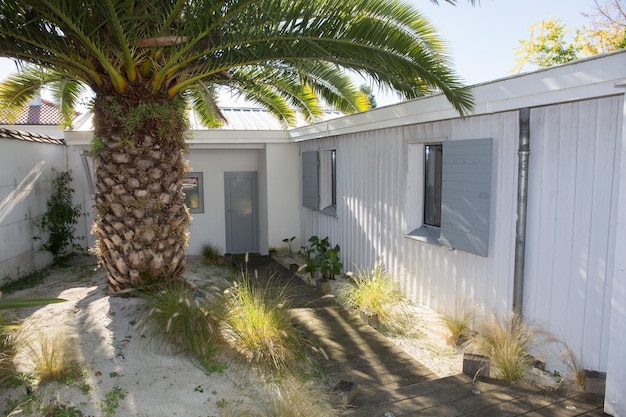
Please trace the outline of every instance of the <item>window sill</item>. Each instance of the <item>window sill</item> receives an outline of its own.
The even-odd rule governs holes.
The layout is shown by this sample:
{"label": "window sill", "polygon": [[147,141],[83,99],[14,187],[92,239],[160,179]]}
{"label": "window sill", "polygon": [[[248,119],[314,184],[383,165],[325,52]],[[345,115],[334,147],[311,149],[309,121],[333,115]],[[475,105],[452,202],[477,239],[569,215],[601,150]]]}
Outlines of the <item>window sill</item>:
{"label": "window sill", "polygon": [[325,214],[330,216],[337,217],[337,214],[336,205],[332,205],[320,210],[321,213]]}
{"label": "window sill", "polygon": [[436,227],[428,226],[425,225],[421,227],[412,231],[405,235],[405,237],[411,239],[435,245],[441,246],[445,246],[440,238],[440,228]]}

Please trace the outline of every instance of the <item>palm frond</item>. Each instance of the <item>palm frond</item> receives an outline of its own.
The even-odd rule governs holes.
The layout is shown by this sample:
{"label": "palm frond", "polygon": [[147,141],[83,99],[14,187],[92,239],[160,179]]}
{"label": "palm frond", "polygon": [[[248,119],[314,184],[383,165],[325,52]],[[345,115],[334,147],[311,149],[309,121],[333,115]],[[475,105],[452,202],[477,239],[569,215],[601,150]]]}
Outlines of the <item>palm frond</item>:
{"label": "palm frond", "polygon": [[210,128],[216,128],[221,126],[226,119],[219,108],[215,98],[215,89],[202,83],[197,83],[194,87],[189,89],[186,94],[187,99],[191,108],[193,109],[203,125]]}
{"label": "palm frond", "polygon": [[76,115],[75,111],[78,105],[80,97],[85,93],[85,88],[83,84],[77,81],[61,77],[60,79],[49,84],[51,92],[55,101],[60,107],[62,119],[60,125],[63,129],[72,127],[72,122]]}
{"label": "palm frond", "polygon": [[20,72],[13,74],[0,84],[0,107],[3,112],[4,119],[11,124],[27,104],[29,102],[40,94],[44,75],[41,70],[33,66],[27,66]]}
{"label": "palm frond", "polygon": [[[365,75],[381,91],[396,91],[404,100],[441,92],[461,115],[466,114],[473,109],[472,96],[452,69],[452,62],[431,24],[415,9],[402,0],[228,0],[165,0],[158,2],[138,2],[130,0],[86,0],[79,2],[63,0],[32,0],[26,5],[21,2],[0,2],[0,55],[22,60],[87,84],[98,94],[126,94],[128,89],[148,88],[154,92],[166,92],[171,99],[199,85],[226,86],[267,106],[284,121],[295,119],[289,114],[298,111],[311,121],[320,108],[319,100],[344,112],[360,111],[366,108],[366,100],[350,82],[346,70]],[[245,75],[253,78],[247,82],[241,80]],[[286,112],[285,104],[294,108]],[[252,91],[242,91],[244,85]]]}

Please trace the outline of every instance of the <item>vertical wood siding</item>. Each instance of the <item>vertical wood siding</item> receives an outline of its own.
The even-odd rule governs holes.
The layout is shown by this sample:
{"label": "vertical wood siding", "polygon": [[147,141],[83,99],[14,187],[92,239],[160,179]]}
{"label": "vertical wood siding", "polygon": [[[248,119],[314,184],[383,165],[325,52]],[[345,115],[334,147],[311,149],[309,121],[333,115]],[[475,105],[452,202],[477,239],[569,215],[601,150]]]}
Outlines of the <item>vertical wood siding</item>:
{"label": "vertical wood siding", "polygon": [[524,299],[526,311],[564,340],[586,369],[606,370],[610,298],[610,250],[612,230],[615,226],[616,159],[621,117],[622,100],[619,96],[537,108],[531,111],[531,151],[529,180],[526,281]]}
{"label": "vertical wood siding", "polygon": [[[399,283],[410,299],[424,304],[442,313],[451,312],[457,302],[469,299],[479,304],[484,312],[510,312],[512,302],[517,192],[517,157],[519,130],[518,111],[508,112],[399,127],[302,142],[301,152],[328,149],[337,149],[337,217],[302,208],[302,241],[313,235],[330,238],[332,244],[340,244],[344,270],[369,268],[379,261],[396,274]],[[605,371],[606,365],[610,282],[607,282],[611,229],[615,224],[613,195],[616,182],[614,178],[616,143],[619,133],[621,100],[618,96],[594,100],[536,108],[531,110],[531,146],[526,273],[524,296],[524,310],[527,317],[538,321],[558,336],[564,338],[573,352],[583,359],[585,368]],[[483,257],[407,238],[410,214],[406,212],[407,166],[407,148],[409,143],[425,143],[493,137],[491,222],[489,256]]]}
{"label": "vertical wood siding", "polygon": [[[510,280],[512,272],[514,239],[509,238],[515,229],[516,166],[513,162],[515,158],[518,120],[517,111],[499,114],[372,131],[327,139],[302,142],[301,151],[333,148],[337,149],[338,204],[336,217],[302,208],[302,233],[305,240],[312,235],[329,236],[332,243],[340,243],[343,262],[346,270],[372,267],[378,260],[396,274],[402,287],[410,298],[442,312],[452,309],[457,301],[470,297],[502,311],[510,307],[512,286]],[[404,236],[410,231],[406,211],[407,163],[407,148],[409,143],[429,143],[442,141],[484,138],[494,138],[492,194],[492,220],[498,219],[490,233],[490,256],[486,258],[418,241]]]}

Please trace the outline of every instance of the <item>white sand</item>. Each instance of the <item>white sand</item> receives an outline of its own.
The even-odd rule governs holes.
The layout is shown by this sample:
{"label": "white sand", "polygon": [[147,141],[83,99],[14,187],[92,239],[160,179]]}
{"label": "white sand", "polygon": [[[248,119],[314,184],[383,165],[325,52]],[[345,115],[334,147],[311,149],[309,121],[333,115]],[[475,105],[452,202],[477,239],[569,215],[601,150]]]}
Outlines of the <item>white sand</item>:
{"label": "white sand", "polygon": [[[59,333],[72,340],[77,349],[85,379],[68,385],[53,383],[35,387],[35,411],[28,414],[28,402],[13,409],[7,406],[10,402],[27,400],[24,386],[14,389],[3,389],[0,393],[0,414],[13,416],[42,415],[40,409],[48,404],[60,404],[80,410],[83,416],[108,416],[166,417],[173,416],[198,417],[219,416],[225,404],[250,403],[256,401],[251,398],[258,384],[250,374],[243,375],[236,365],[227,366],[224,372],[206,375],[204,371],[182,355],[164,352],[146,336],[142,335],[139,314],[142,301],[138,298],[107,297],[104,271],[93,270],[94,258],[81,258],[77,266],[54,269],[41,285],[9,295],[33,297],[60,297],[69,300],[63,303],[16,311],[23,319],[25,332],[33,336],[43,331],[48,334]],[[393,340],[440,376],[458,373],[461,367],[461,356],[449,347],[434,333],[427,331],[417,338],[397,338]],[[226,273],[224,268],[206,266],[196,259],[190,258],[185,276],[202,288],[223,282]],[[433,320],[434,314],[427,309],[415,310],[424,324]],[[20,371],[32,370],[25,355],[18,355]],[[124,394],[115,407],[109,399],[115,392]]]}

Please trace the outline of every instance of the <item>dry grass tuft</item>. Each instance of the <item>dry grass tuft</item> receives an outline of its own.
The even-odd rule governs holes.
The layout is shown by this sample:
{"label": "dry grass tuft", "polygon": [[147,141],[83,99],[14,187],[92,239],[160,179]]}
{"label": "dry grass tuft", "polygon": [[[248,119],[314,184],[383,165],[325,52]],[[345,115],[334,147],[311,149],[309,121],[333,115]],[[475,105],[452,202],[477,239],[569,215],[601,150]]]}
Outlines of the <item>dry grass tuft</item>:
{"label": "dry grass tuft", "polygon": [[441,316],[441,321],[448,333],[446,341],[450,345],[460,346],[469,340],[472,334],[472,326],[476,317],[476,313],[477,309],[476,305],[472,304],[467,300],[456,303],[454,310],[450,313]]}
{"label": "dry grass tuft", "polygon": [[79,364],[77,351],[74,342],[73,338],[68,338],[66,334],[60,331],[50,332],[39,331],[31,338],[27,336],[26,347],[26,354],[30,359],[34,366],[34,371],[38,378],[40,383],[53,382],[65,382],[80,379],[82,372]]}
{"label": "dry grass tuft", "polygon": [[484,322],[480,334],[470,340],[466,349],[489,357],[496,376],[509,381],[516,381],[524,378],[527,370],[536,360],[530,353],[538,351],[541,346],[551,339],[548,333],[537,325],[531,322],[525,321],[518,315],[512,314],[507,314],[500,316],[495,315],[490,319]]}
{"label": "dry grass tuft", "polygon": [[17,352],[17,348],[15,336],[13,332],[9,330],[9,326],[6,324],[4,316],[0,314],[0,385],[4,383],[5,380],[13,375],[15,371],[13,360]]}
{"label": "dry grass tuft", "polygon": [[253,394],[253,404],[245,404],[234,402],[227,402],[220,410],[220,417],[331,417],[339,415],[329,402],[328,395],[317,385],[312,382],[303,382],[290,378],[286,378],[280,382],[259,386],[259,390]]}
{"label": "dry grass tuft", "polygon": [[570,379],[574,384],[579,391],[585,391],[585,372],[581,362],[576,355],[572,352],[570,348],[565,345],[565,342],[562,342],[564,348],[561,354],[567,367],[567,371],[566,378]]}

